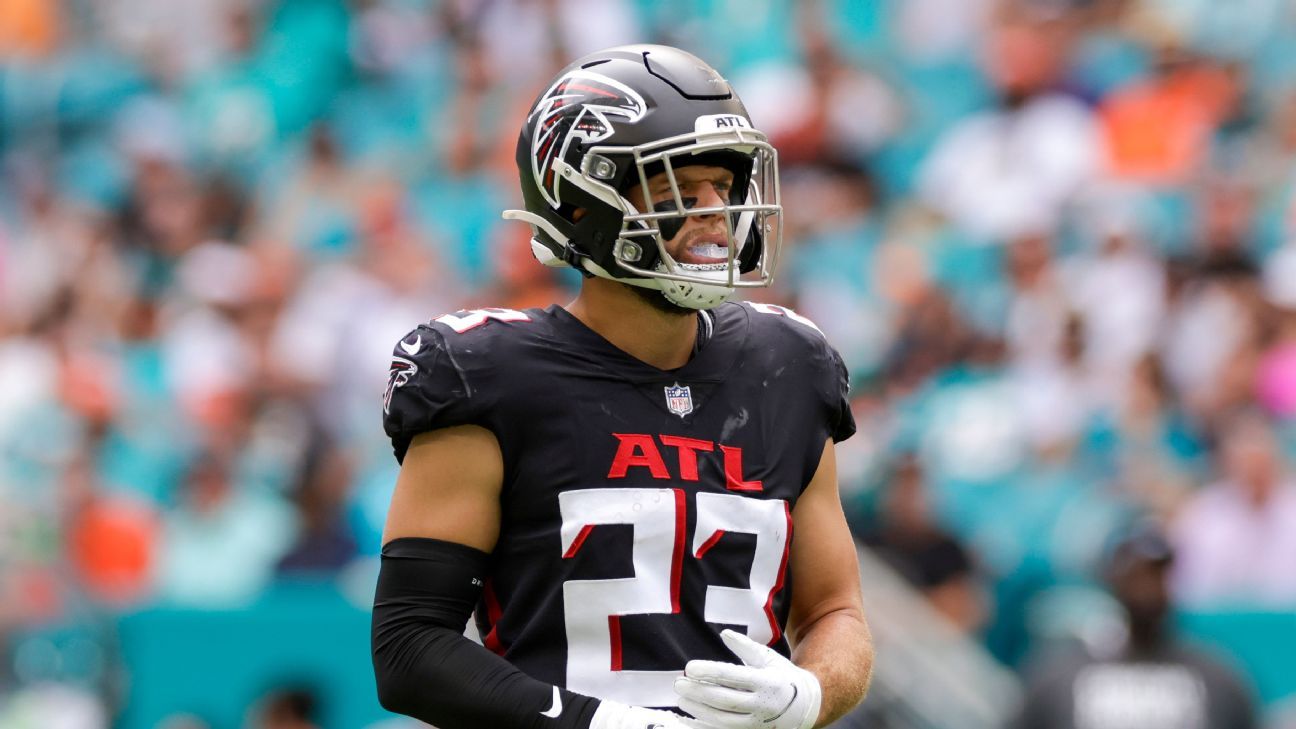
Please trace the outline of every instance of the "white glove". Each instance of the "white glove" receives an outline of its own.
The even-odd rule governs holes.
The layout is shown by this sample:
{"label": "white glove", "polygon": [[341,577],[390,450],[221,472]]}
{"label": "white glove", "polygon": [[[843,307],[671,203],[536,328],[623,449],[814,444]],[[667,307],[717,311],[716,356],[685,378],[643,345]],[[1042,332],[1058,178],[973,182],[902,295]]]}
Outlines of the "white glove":
{"label": "white glove", "polygon": [[820,683],[812,673],[798,667],[777,652],[727,628],[721,635],[725,645],[746,665],[738,665],[715,661],[693,660],[686,665],[685,676],[675,680],[674,688],[680,699],[679,705],[704,725],[718,729],[810,729],[818,718],[822,696]]}
{"label": "white glove", "polygon": [[683,721],[683,717],[674,713],[627,705],[612,701],[602,700],[596,710],[591,721],[589,729],[691,729]]}

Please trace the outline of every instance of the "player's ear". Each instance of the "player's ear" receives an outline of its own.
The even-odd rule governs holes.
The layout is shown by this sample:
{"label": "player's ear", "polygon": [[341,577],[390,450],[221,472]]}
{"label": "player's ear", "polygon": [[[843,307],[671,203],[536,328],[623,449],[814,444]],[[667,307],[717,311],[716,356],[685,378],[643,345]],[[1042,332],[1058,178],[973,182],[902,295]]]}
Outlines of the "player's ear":
{"label": "player's ear", "polygon": [[586,214],[587,210],[584,208],[575,208],[572,212],[571,216],[572,222],[579,222]]}

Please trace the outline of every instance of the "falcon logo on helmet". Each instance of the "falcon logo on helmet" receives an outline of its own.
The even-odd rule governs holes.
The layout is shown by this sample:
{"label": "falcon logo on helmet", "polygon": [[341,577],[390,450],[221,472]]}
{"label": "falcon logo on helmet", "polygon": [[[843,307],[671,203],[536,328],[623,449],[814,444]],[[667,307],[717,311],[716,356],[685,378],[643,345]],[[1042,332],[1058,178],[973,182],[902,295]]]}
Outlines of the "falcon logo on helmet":
{"label": "falcon logo on helmet", "polygon": [[639,121],[645,113],[646,105],[640,94],[628,86],[601,74],[583,70],[575,70],[559,78],[542,97],[532,112],[530,122],[535,128],[531,144],[532,156],[532,172],[537,186],[552,207],[560,206],[558,188],[562,179],[553,162],[565,158],[572,140],[578,139],[589,145],[611,137],[615,131],[610,117],[620,117],[630,124]]}

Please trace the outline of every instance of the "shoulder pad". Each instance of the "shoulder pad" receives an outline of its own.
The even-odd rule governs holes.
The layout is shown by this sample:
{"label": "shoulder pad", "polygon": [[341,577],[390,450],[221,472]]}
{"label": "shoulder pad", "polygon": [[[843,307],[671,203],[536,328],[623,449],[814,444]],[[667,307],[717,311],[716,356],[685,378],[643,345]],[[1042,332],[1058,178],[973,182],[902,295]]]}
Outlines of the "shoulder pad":
{"label": "shoulder pad", "polygon": [[[813,321],[789,308],[771,304],[743,301],[743,305],[758,314],[780,317],[788,321],[795,322],[817,333],[820,338],[824,338],[824,333]],[[763,321],[757,317],[756,322]]]}
{"label": "shoulder pad", "polygon": [[472,310],[464,310],[451,314],[444,314],[429,321],[443,325],[453,333],[462,334],[492,322],[522,322],[531,321],[531,316],[526,312],[512,309],[500,308],[484,308]]}

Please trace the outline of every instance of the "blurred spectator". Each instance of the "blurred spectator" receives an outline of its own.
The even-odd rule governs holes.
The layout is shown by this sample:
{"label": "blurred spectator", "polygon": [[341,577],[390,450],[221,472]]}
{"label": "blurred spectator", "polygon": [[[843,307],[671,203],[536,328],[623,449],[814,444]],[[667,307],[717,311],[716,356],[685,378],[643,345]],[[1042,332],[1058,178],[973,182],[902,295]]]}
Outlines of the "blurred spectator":
{"label": "blurred spectator", "polygon": [[132,53],[147,60],[168,78],[178,80],[201,72],[220,59],[224,16],[234,7],[245,12],[257,7],[261,0],[236,0],[232,3],[222,0],[115,0],[99,4],[96,9],[105,30],[113,40]]}
{"label": "blurred spectator", "polygon": [[1020,411],[1028,441],[1039,452],[1063,451],[1068,453],[1093,418],[1098,393],[1094,391],[1093,377],[1085,366],[1086,323],[1078,316],[1072,315],[1067,318],[1055,358],[1050,361],[1021,361],[1011,372],[1016,389],[1016,406]]}
{"label": "blurred spectator", "polygon": [[97,215],[61,195],[56,182],[38,157],[19,155],[10,159],[6,169],[14,190],[15,216],[18,224],[12,234],[6,236],[2,246],[4,266],[0,266],[0,322],[22,332],[52,314],[78,278],[105,279],[111,288],[119,289],[126,284],[121,273],[122,262],[96,239]]}
{"label": "blurred spectator", "polygon": [[181,259],[177,269],[177,283],[186,297],[177,301],[169,312],[169,321],[162,338],[162,352],[169,369],[174,396],[190,417],[210,429],[224,428],[230,415],[227,405],[238,398],[257,382],[260,372],[256,349],[240,328],[253,308],[258,265],[246,250],[226,243],[209,242],[195,248]]}
{"label": "blurred spectator", "polygon": [[346,252],[354,244],[359,215],[358,206],[372,180],[361,169],[347,164],[334,130],[326,124],[317,124],[310,130],[304,155],[273,200],[262,209],[263,218],[256,227],[255,238],[289,246],[323,257],[334,257]]}
{"label": "blurred spectator", "polygon": [[862,541],[875,551],[927,598],[935,609],[961,631],[974,634],[985,622],[987,607],[971,555],[959,541],[936,524],[931,513],[922,467],[914,456],[902,457],[888,481],[876,528],[862,533]]}
{"label": "blurred spectator", "polygon": [[7,0],[0,4],[0,59],[8,60],[19,59],[36,59],[49,54],[57,47],[62,31],[63,20],[59,5],[55,0]]}
{"label": "blurred spectator", "polygon": [[1062,353],[1070,311],[1070,303],[1053,259],[1053,239],[1044,235],[1026,235],[1012,240],[1007,246],[1005,267],[1012,285],[1012,296],[1008,305],[1005,335],[1009,354],[1015,361],[1026,364],[1053,364]]}
{"label": "blurred spectator", "polygon": [[39,727],[43,729],[108,729],[110,724],[107,710],[99,699],[82,688],[53,683],[43,683],[13,693],[7,696],[0,695],[0,726],[22,729]]}
{"label": "blurred spectator", "polygon": [[176,71],[187,73],[190,91],[183,113],[194,156],[218,169],[233,173],[254,174],[272,152],[277,125],[271,87],[265,80],[266,69],[260,67],[256,55],[263,30],[263,14],[260,8],[261,0],[238,0],[232,3],[203,2],[204,42],[191,51],[185,51]]}
{"label": "blurred spectator", "polygon": [[1193,463],[1198,455],[1196,434],[1178,408],[1159,359],[1148,354],[1133,367],[1116,404],[1110,425],[1116,432],[1116,471],[1124,491],[1144,510],[1165,519],[1177,512],[1189,495],[1194,474]]}
{"label": "blurred spectator", "polygon": [[295,537],[297,526],[290,510],[278,497],[238,483],[227,456],[209,452],[197,458],[188,472],[178,506],[164,517],[156,587],[159,598],[168,603],[211,608],[237,606],[253,600],[267,583],[275,567]]}
{"label": "blurred spectator", "polygon": [[1018,404],[1026,433],[1035,447],[1044,448],[1072,442],[1086,424],[1094,405],[1095,394],[1088,370],[1087,347],[1094,338],[1087,332],[1087,322],[1074,312],[1062,274],[1052,257],[1053,241],[1046,236],[1030,235],[1013,241],[1007,249],[1007,267],[1014,290],[1009,305],[1006,326],[1007,345],[1018,395]]}
{"label": "blurred spectator", "polygon": [[1127,615],[1127,635],[1120,645],[1104,651],[1055,658],[1027,672],[1030,679],[1024,704],[1014,725],[1023,729],[1182,729],[1189,727],[1223,727],[1247,729],[1258,726],[1253,699],[1233,670],[1213,657],[1186,646],[1173,634],[1168,574],[1174,557],[1168,542],[1153,528],[1140,528],[1121,538],[1107,561],[1105,577],[1110,590]]}
{"label": "blurred spectator", "polygon": [[1158,185],[1182,184],[1199,171],[1209,155],[1211,134],[1224,117],[1229,89],[1229,79],[1223,69],[1205,59],[1195,57],[1178,45],[1169,42],[1158,50],[1154,77],[1117,92],[1104,102],[1101,112],[1110,172],[1119,178]]}
{"label": "blurred spectator", "polygon": [[1040,13],[1028,3],[1005,3],[1005,9],[987,35],[985,55],[988,73],[999,95],[999,109],[968,117],[949,130],[933,149],[921,172],[920,195],[925,203],[949,217],[954,224],[990,243],[1027,235],[1040,235],[1055,228],[1072,199],[1097,175],[1103,148],[1092,113],[1076,99],[1053,91],[1071,44],[1072,26],[1064,19]]}
{"label": "blurred spectator", "polygon": [[392,344],[414,322],[425,320],[439,312],[456,310],[463,305],[460,284],[454,277],[454,270],[436,256],[408,216],[403,188],[393,183],[373,183],[354,201],[358,216],[353,255],[336,261],[318,261],[294,285],[270,332],[265,362],[278,380],[309,402],[332,436],[343,443],[375,435],[368,424],[373,405],[370,387],[385,380]]}
{"label": "blurred spectator", "polygon": [[[797,310],[814,320],[835,343],[855,373],[873,372],[881,365],[890,342],[895,315],[902,302],[891,300],[887,288],[904,288],[897,266],[883,267],[890,256],[881,239],[884,232],[875,182],[867,170],[844,162],[803,167],[783,175],[786,237],[798,242],[788,275]],[[925,270],[914,273],[925,278]]]}
{"label": "blurred spectator", "polygon": [[1285,310],[1277,313],[1273,341],[1262,355],[1258,367],[1256,393],[1258,402],[1271,414],[1289,421],[1296,420],[1296,310]]}
{"label": "blurred spectator", "polygon": [[[1087,211],[1083,223],[1089,232],[1084,249],[1063,257],[1059,265],[1069,304],[1084,322],[1085,365],[1093,369],[1099,380],[1120,388],[1124,378],[1140,359],[1154,350],[1166,312],[1166,271],[1146,237],[1140,206],[1143,200],[1134,193],[1108,189],[1107,197]],[[1109,398],[1116,393],[1102,393]]]}
{"label": "blurred spectator", "polygon": [[1151,16],[1148,21],[1163,24],[1167,31],[1200,47],[1231,57],[1245,57],[1252,53],[1270,37],[1281,20],[1285,5],[1279,0],[1238,0],[1224,7],[1206,0],[1146,0],[1140,4],[1144,12]]}
{"label": "blurred spectator", "polygon": [[69,528],[70,561],[76,566],[84,587],[92,597],[107,605],[128,606],[139,602],[149,594],[150,576],[158,559],[157,548],[158,516],[148,504],[120,497],[99,497],[91,500],[75,512]]}
{"label": "blurred spectator", "polygon": [[1256,129],[1243,140],[1247,145],[1234,164],[1234,168],[1253,182],[1261,195],[1268,197],[1272,219],[1268,222],[1276,228],[1274,232],[1280,244],[1282,235],[1293,233],[1291,214],[1293,171],[1296,167],[1296,88],[1273,94],[1269,102],[1268,113],[1261,116]]}
{"label": "blurred spectator", "polygon": [[753,118],[760,124],[780,153],[780,164],[790,167],[809,164],[829,165],[862,160],[896,135],[903,121],[904,109],[896,92],[882,76],[850,63],[819,24],[806,13],[802,13],[799,34],[804,58],[799,62],[765,62],[736,82],[744,90],[743,97]]}
{"label": "blurred spectator", "polygon": [[482,4],[466,0],[456,0],[446,4],[446,12],[453,18],[451,26],[461,31],[461,39],[472,38],[484,43],[490,65],[497,76],[522,73],[541,78],[573,58],[605,47],[638,42],[645,37],[631,3],[624,0],[556,0],[548,2],[530,2],[526,0],[511,0]]}
{"label": "blurred spectator", "polygon": [[1261,354],[1256,377],[1256,396],[1258,401],[1270,414],[1289,422],[1296,420],[1296,244],[1290,243],[1266,260],[1263,275],[1265,299],[1270,306],[1271,331],[1264,350]]}
{"label": "blurred spectator", "polygon": [[1276,251],[1266,260],[1263,273],[1264,290],[1266,299],[1273,305],[1284,311],[1296,311],[1296,196],[1293,196],[1290,207],[1291,237],[1282,248]]}
{"label": "blurred spectator", "polygon": [[300,527],[297,539],[278,562],[277,571],[281,573],[313,573],[317,576],[341,569],[357,555],[357,542],[344,518],[344,508],[353,479],[353,471],[345,451],[325,439],[319,438],[308,448],[293,495],[299,514]]}
{"label": "blurred spectator", "polygon": [[1177,518],[1173,533],[1178,558],[1174,573],[1175,596],[1185,604],[1198,607],[1237,605],[1241,604],[1291,609],[1296,607],[1296,573],[1290,566],[1296,563],[1296,488],[1270,421],[1260,413],[1249,411],[1232,416],[1221,424],[1217,446],[1218,480],[1196,495]]}
{"label": "blurred spectator", "polygon": [[319,697],[312,689],[300,687],[287,687],[272,691],[258,702],[250,729],[320,729],[319,716]]}
{"label": "blurred spectator", "polygon": [[920,253],[900,245],[891,245],[883,254],[879,276],[885,278],[889,296],[903,306],[896,328],[893,350],[889,354],[888,384],[900,392],[919,387],[926,380],[962,363],[972,350],[975,339],[947,294],[927,281]]}
{"label": "blurred spectator", "polygon": [[1163,338],[1161,354],[1171,383],[1188,410],[1205,421],[1233,407],[1246,405],[1253,396],[1254,358],[1262,331],[1260,327],[1262,299],[1256,268],[1252,262],[1228,252],[1189,265],[1182,280],[1172,286],[1169,316]]}
{"label": "blurred spectator", "polygon": [[900,4],[896,31],[907,54],[917,58],[932,60],[970,54],[975,48],[996,7],[996,0],[970,0],[953,5],[936,0],[916,0]]}

